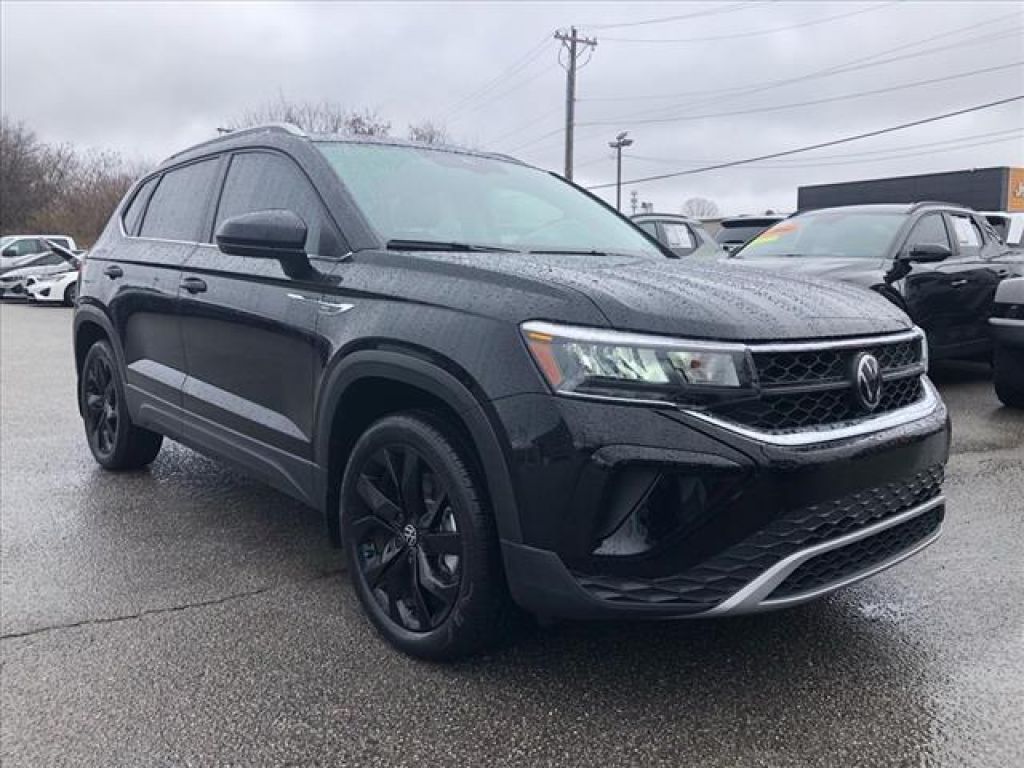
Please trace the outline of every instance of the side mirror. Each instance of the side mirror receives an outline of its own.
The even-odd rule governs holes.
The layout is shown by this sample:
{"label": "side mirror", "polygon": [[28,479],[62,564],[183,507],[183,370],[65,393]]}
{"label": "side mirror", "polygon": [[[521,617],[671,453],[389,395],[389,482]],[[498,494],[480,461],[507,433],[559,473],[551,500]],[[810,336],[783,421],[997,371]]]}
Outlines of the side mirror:
{"label": "side mirror", "polygon": [[221,251],[227,254],[253,258],[275,259],[280,262],[285,274],[295,279],[309,278],[313,272],[305,251],[307,228],[302,219],[291,210],[275,209],[248,213],[233,217],[222,222],[215,235],[216,242]]}
{"label": "side mirror", "polygon": [[928,262],[940,262],[950,257],[953,254],[948,246],[937,244],[917,244],[904,257],[906,261],[927,263]]}
{"label": "side mirror", "polygon": [[11,246],[3,250],[1,255],[5,258],[12,258],[17,257],[18,253],[15,247]]}

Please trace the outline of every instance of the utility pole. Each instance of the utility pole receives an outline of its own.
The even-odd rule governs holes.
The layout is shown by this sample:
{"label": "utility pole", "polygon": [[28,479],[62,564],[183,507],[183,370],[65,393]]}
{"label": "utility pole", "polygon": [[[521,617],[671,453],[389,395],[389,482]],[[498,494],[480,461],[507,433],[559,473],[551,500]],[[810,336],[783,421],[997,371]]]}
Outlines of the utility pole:
{"label": "utility pole", "polygon": [[565,168],[564,175],[566,179],[573,180],[573,138],[575,118],[575,101],[577,62],[584,51],[595,48],[597,44],[597,39],[578,36],[576,27],[572,26],[567,34],[562,30],[554,32],[554,38],[562,42],[568,53],[568,57],[564,67],[567,72],[566,107],[565,152]]}
{"label": "utility pole", "polygon": [[623,131],[616,136],[616,140],[608,143],[610,147],[616,150],[617,160],[616,191],[616,210],[621,212],[621,180],[622,158],[622,148],[630,146],[634,143],[632,139],[627,138],[629,132]]}

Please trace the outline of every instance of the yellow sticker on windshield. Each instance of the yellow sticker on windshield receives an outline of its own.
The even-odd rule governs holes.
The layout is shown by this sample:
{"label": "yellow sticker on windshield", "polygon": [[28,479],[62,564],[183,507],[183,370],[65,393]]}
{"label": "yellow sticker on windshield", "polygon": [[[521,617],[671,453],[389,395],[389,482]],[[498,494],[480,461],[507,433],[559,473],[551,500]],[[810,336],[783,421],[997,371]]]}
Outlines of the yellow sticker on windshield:
{"label": "yellow sticker on windshield", "polygon": [[783,235],[798,229],[798,225],[792,221],[786,221],[775,225],[762,233],[753,240],[753,244],[773,242],[777,240]]}

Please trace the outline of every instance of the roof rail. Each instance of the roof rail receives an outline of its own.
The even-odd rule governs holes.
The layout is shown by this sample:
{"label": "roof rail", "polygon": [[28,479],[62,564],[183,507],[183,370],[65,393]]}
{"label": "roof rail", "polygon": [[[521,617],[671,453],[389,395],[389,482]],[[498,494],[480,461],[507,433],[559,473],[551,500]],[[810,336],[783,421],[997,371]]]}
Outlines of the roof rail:
{"label": "roof rail", "polygon": [[181,155],[199,148],[247,134],[268,131],[277,131],[284,132],[297,137],[307,138],[308,134],[296,125],[284,122],[272,122],[247,127],[235,130],[226,130],[220,135],[177,152],[169,156],[167,160],[173,159]]}
{"label": "roof rail", "polygon": [[943,206],[963,209],[968,207],[961,204],[944,201],[935,201],[927,200],[925,201],[919,201],[911,204],[911,212],[920,209],[918,208],[933,206]]}

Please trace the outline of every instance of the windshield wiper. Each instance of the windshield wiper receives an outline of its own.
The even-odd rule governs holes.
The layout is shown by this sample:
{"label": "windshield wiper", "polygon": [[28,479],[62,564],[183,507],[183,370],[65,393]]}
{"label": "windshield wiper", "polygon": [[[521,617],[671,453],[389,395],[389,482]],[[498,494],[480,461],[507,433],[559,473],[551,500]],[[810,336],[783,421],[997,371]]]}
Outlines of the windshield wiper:
{"label": "windshield wiper", "polygon": [[540,249],[530,250],[527,252],[531,254],[568,255],[608,256],[612,255],[611,253],[594,249],[556,249]]}
{"label": "windshield wiper", "polygon": [[496,246],[472,244],[468,243],[407,239],[392,239],[387,241],[386,246],[389,250],[422,251],[482,252],[506,252],[511,253],[518,251],[515,249]]}

